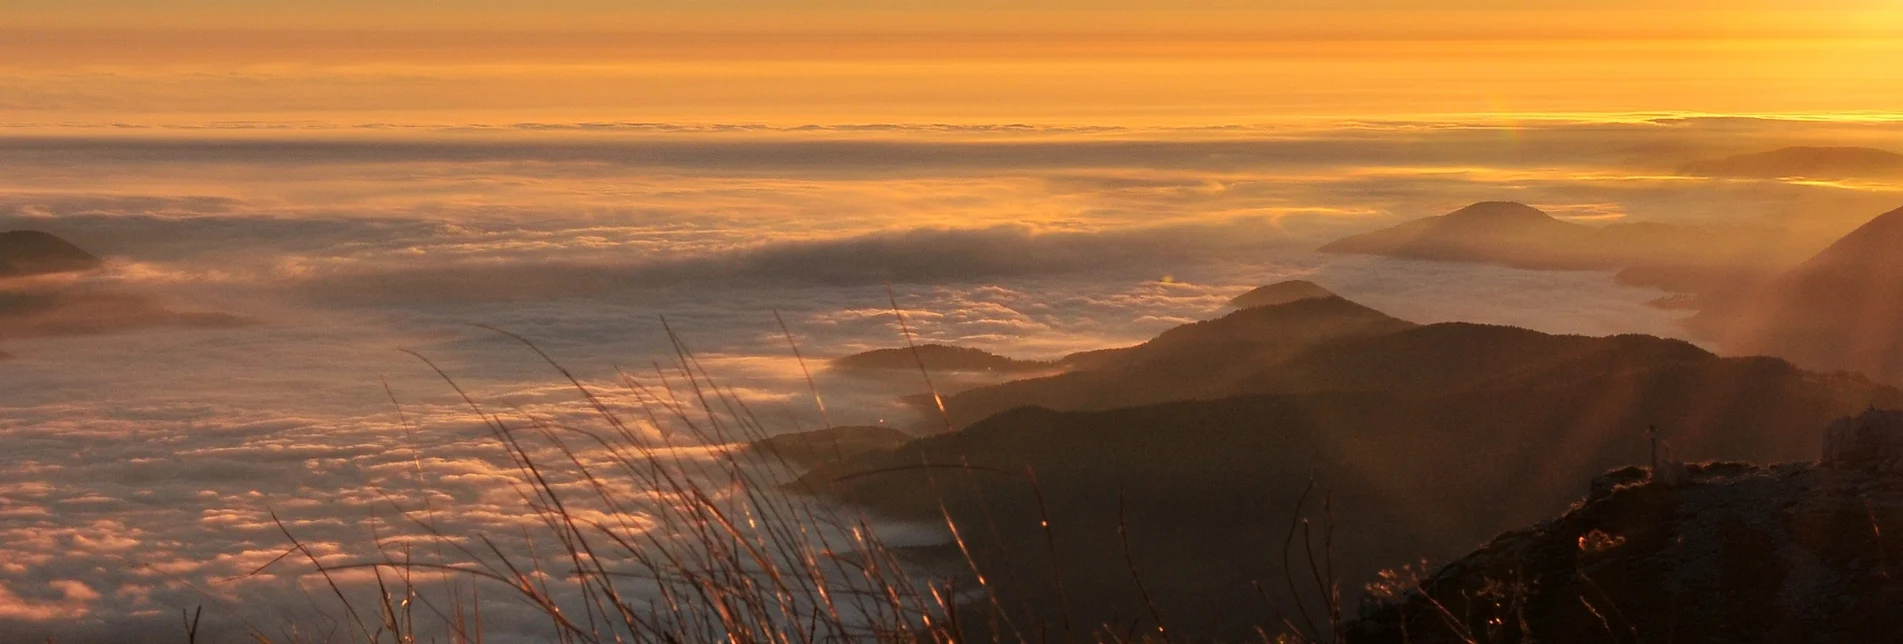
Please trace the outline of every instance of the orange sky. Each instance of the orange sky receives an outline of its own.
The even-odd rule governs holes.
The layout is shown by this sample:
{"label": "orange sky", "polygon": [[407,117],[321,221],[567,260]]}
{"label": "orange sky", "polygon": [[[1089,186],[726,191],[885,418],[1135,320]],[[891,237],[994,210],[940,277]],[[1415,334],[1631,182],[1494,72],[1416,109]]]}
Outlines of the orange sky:
{"label": "orange sky", "polygon": [[630,3],[565,0],[537,5],[496,1],[457,3],[281,2],[265,7],[227,1],[15,0],[0,11],[0,126],[103,125],[189,125],[237,121],[323,127],[378,123],[442,125],[616,121],[687,123],[1001,123],[1200,126],[1257,123],[1297,117],[1330,119],[1437,115],[1519,118],[1548,114],[1662,112],[1741,114],[1888,114],[1903,102],[1903,9],[1861,0],[1736,3],[1733,9],[1698,0],[1615,1],[1596,11],[1551,8],[1559,3],[1449,2],[1432,11],[1399,1],[1171,4],[1124,0],[1101,12],[1052,1],[1014,5],[976,0],[932,4],[932,10],[834,0],[799,10],[743,0]]}

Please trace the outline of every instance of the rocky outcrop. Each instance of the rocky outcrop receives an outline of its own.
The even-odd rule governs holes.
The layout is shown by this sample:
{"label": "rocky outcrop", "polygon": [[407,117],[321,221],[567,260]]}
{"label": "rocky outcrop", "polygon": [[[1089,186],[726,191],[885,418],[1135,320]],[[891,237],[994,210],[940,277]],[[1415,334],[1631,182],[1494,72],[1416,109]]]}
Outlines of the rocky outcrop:
{"label": "rocky outcrop", "polygon": [[1351,643],[1529,642],[1897,642],[1903,636],[1903,476],[1894,466],[1903,435],[1903,412],[1874,410],[1827,427],[1823,462],[1760,466],[1742,463],[1690,464],[1678,485],[1660,484],[1641,467],[1614,471],[1594,481],[1592,495],[1563,516],[1525,530],[1508,533],[1422,580],[1398,572],[1373,585],[1361,619],[1349,627]]}
{"label": "rocky outcrop", "polygon": [[1890,472],[1903,470],[1903,411],[1872,409],[1860,415],[1839,420],[1826,427],[1820,463],[1826,466],[1847,469],[1859,469]]}

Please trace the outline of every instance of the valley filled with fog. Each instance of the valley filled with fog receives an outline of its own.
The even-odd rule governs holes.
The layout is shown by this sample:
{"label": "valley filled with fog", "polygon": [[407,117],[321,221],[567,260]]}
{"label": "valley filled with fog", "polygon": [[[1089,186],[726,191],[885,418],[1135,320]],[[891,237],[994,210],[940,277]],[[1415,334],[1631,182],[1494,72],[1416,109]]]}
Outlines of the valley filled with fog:
{"label": "valley filled with fog", "polygon": [[[540,525],[515,488],[507,455],[445,374],[488,414],[521,422],[593,426],[598,411],[536,348],[629,418],[641,418],[640,388],[688,398],[691,378],[715,380],[769,434],[840,425],[885,425],[918,437],[944,431],[946,421],[903,399],[929,391],[917,370],[870,378],[827,368],[828,359],[909,342],[952,344],[1034,361],[1144,342],[1171,328],[1232,313],[1230,299],[1261,285],[1301,279],[1405,321],[1498,324],[1563,335],[1653,334],[1729,354],[1721,336],[1700,333],[1671,290],[1618,276],[1619,265],[1553,268],[1318,251],[1335,240],[1492,201],[1522,202],[1569,223],[1598,227],[1644,222],[1685,227],[1714,240],[1767,240],[1738,269],[1786,270],[1903,200],[1903,179],[1881,168],[1835,167],[1827,178],[1708,165],[1710,161],[1798,146],[1903,147],[1903,126],[1892,122],[1641,115],[1602,119],[1299,122],[1223,129],[980,127],[698,128],[615,124],[326,132],[173,131],[132,135],[75,128],[0,139],[0,229],[47,231],[104,260],[96,269],[0,280],[0,439],[0,621],[112,640],[200,604],[267,630],[328,605],[286,550],[285,529],[332,563],[417,535],[416,512],[443,514],[447,533],[512,535]],[[655,422],[636,423],[682,462],[718,460],[729,448]],[[532,637],[547,619],[496,593],[490,642]],[[945,394],[1014,377],[996,373],[930,373]],[[927,526],[889,525],[894,541],[935,544],[945,536]],[[794,347],[812,371],[827,414],[817,408]]]}

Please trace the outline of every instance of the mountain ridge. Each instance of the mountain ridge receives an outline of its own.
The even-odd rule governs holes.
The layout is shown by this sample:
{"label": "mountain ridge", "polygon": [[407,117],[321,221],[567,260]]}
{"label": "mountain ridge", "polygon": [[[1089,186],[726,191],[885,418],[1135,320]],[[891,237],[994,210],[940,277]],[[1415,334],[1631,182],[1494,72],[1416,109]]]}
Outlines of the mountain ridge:
{"label": "mountain ridge", "polygon": [[1728,307],[1703,311],[1691,321],[1695,328],[1718,338],[1728,349],[1785,356],[1810,367],[1858,371],[1889,382],[1903,382],[1903,254],[1895,251],[1903,246],[1903,207],[1877,216],[1801,264],[1776,277],[1741,302]]}
{"label": "mountain ridge", "polygon": [[[1903,406],[1903,391],[1852,376],[1806,372],[1779,358],[1724,358],[1681,341],[1645,336],[1562,336],[1509,327],[1455,323],[1422,326],[1389,317],[1394,327],[1379,333],[1339,335],[1252,355],[1204,328],[1158,348],[1142,358],[1004,386],[1016,403],[955,429],[809,471],[794,488],[859,504],[880,517],[958,523],[973,560],[1020,622],[1057,628],[1059,614],[1094,623],[1145,613],[1143,594],[1129,582],[1133,565],[1176,637],[1240,641],[1254,624],[1279,623],[1260,593],[1285,606],[1294,596],[1270,583],[1287,572],[1274,544],[1281,544],[1308,485],[1338,523],[1331,546],[1347,587],[1373,581],[1377,572],[1425,557],[1454,558],[1501,534],[1561,513],[1589,490],[1577,486],[1595,475],[1648,459],[1647,427],[1655,427],[1677,453],[1700,458],[1777,462],[1813,457],[1818,427],[1873,406]],[[1336,297],[1231,313],[1314,322],[1288,313],[1305,309],[1351,311],[1360,306]],[[1063,569],[1068,606],[1059,606],[1054,582],[1026,572]],[[1183,387],[1182,382],[1215,373],[1227,391]],[[947,399],[955,413],[975,414],[963,391]],[[942,552],[948,565],[964,565],[958,552]],[[1054,556],[1041,546],[1048,538],[1063,545]],[[1167,401],[1144,398],[1159,387]]]}
{"label": "mountain ridge", "polygon": [[14,230],[0,233],[0,278],[21,277],[92,270],[103,266],[103,260],[67,241],[52,234],[35,230]]}

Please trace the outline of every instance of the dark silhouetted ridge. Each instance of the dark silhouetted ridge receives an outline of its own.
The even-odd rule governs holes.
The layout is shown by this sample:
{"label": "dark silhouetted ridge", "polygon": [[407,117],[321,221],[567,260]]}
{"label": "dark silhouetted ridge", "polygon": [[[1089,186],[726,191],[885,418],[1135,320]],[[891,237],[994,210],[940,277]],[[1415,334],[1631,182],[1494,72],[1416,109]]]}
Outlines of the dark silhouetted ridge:
{"label": "dark silhouetted ridge", "polygon": [[975,388],[948,397],[944,403],[955,425],[965,425],[1018,406],[1037,404],[1062,409],[1099,409],[1176,400],[1220,397],[1242,393],[1241,382],[1307,348],[1342,338],[1390,333],[1416,326],[1339,297],[1304,299],[1278,306],[1243,309],[1217,319],[1176,327],[1139,346],[1075,354],[1063,360],[1067,373]]}
{"label": "dark silhouetted ridge", "polygon": [[0,233],[0,277],[16,277],[97,269],[103,263],[99,258],[60,238],[46,232],[27,230],[18,230]]}
{"label": "dark silhouetted ridge", "polygon": [[1215,319],[1183,325],[1165,331],[1150,341],[1131,347],[1085,352],[1066,357],[1062,363],[1076,368],[1098,368],[1132,365],[1160,358],[1180,358],[1184,352],[1202,351],[1214,349],[1252,353],[1267,351],[1283,354],[1328,339],[1368,333],[1384,333],[1415,326],[1368,307],[1331,294],[1326,297],[1301,299],[1275,306],[1245,308]]}
{"label": "dark silhouetted ridge", "polygon": [[[973,389],[946,401],[959,429],[818,467],[796,486],[862,504],[885,516],[957,522],[978,564],[1020,624],[1058,628],[1064,616],[1089,624],[1146,613],[1118,535],[1126,525],[1131,557],[1174,635],[1193,641],[1244,641],[1255,624],[1280,623],[1256,584],[1278,605],[1291,605],[1279,548],[1310,480],[1329,501],[1336,527],[1331,547],[1344,588],[1359,588],[1386,567],[1457,556],[1497,535],[1561,513],[1586,493],[1592,476],[1651,458],[1646,428],[1655,426],[1674,452],[1689,458],[1781,462],[1814,457],[1820,427],[1869,407],[1903,407],[1903,391],[1853,376],[1806,372],[1781,359],[1721,357],[1681,341],[1638,335],[1596,337],[1555,335],[1511,327],[1458,323],[1416,326],[1340,298],[1320,298],[1243,311],[1169,331],[1148,343],[1073,362],[1073,372]],[[1068,608],[1048,578],[1024,572],[1050,570],[1047,535],[1064,545],[1055,556],[1067,579]],[[1041,502],[1022,473],[1034,471]]]}
{"label": "dark silhouetted ridge", "polygon": [[1230,301],[1231,306],[1240,309],[1254,308],[1268,306],[1276,306],[1306,299],[1335,297],[1334,293],[1312,282],[1303,280],[1292,280],[1259,287],[1236,297]]}

